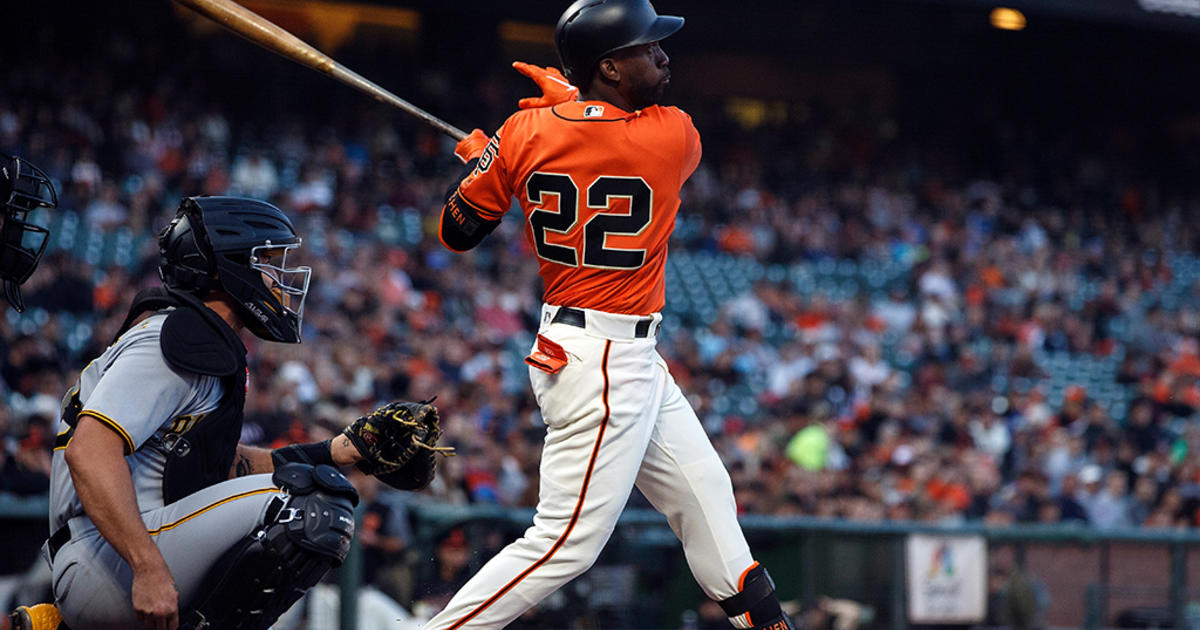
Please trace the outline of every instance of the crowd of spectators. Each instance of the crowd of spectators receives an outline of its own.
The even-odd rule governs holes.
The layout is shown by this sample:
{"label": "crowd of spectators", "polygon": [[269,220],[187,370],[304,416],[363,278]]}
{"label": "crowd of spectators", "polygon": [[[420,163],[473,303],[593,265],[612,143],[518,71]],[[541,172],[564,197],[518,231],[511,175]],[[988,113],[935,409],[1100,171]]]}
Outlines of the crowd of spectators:
{"label": "crowd of spectators", "polygon": [[[754,132],[714,133],[700,168],[685,188],[675,252],[749,261],[759,269],[782,268],[783,276],[756,275],[706,318],[683,311],[658,344],[730,469],[739,507],[744,513],[955,523],[973,519],[995,524],[1076,522],[1097,527],[1194,527],[1200,518],[1200,269],[1199,190],[1166,188],[1152,178],[1133,177],[1120,151],[1083,151],[1035,177],[1016,167],[974,172],[940,154],[923,155],[884,121],[814,116],[762,132],[777,140],[759,142]],[[56,243],[25,291],[30,313],[0,317],[0,427],[5,437],[0,490],[20,494],[44,493],[58,402],[81,368],[110,342],[135,290],[157,283],[155,239],[183,195],[238,193],[272,201],[295,218],[314,272],[300,347],[250,341],[251,374],[244,440],[265,445],[320,439],[385,400],[438,398],[448,442],[461,456],[444,460],[428,496],[444,502],[533,506],[543,431],[520,358],[533,330],[541,289],[519,218],[510,216],[482,247],[465,255],[451,254],[435,238],[442,193],[460,173],[446,140],[365,105],[348,105],[335,121],[319,119],[300,108],[251,114],[222,100],[219,74],[170,68],[123,80],[119,70],[140,43],[114,35],[102,60],[45,54],[36,63],[8,65],[0,76],[0,149],[27,157],[51,175],[61,194],[56,226],[71,216],[80,232],[131,234],[124,262],[91,259]],[[785,272],[795,267],[846,264],[892,270],[885,284],[829,289]],[[524,88],[488,76],[475,88],[493,96],[491,118],[502,118]],[[701,132],[733,125],[697,105]],[[753,407],[721,404],[732,390],[753,398]],[[1006,146],[1017,156],[1038,150],[1035,144]]]}

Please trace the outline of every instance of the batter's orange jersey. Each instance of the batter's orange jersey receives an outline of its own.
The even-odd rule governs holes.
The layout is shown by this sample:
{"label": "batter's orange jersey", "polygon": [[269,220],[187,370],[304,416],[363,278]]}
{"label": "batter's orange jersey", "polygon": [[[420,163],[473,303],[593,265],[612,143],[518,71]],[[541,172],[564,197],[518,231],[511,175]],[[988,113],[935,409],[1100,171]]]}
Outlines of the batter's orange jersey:
{"label": "batter's orange jersey", "polygon": [[545,284],[544,301],[551,304],[646,316],[664,307],[664,270],[669,240],[680,203],[679,189],[699,164],[701,141],[689,115],[675,107],[654,106],[630,113],[605,102],[587,101],[519,111],[509,118],[492,139],[474,171],[460,185],[457,193],[486,219],[497,220],[508,211],[515,196],[523,210],[527,237],[539,260],[541,276]]}

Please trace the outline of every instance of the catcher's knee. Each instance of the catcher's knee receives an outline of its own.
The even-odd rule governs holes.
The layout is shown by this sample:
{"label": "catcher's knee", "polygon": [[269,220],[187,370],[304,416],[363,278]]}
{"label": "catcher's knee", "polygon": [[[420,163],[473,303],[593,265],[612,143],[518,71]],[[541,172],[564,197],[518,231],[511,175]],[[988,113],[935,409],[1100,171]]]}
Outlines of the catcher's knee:
{"label": "catcher's knee", "polygon": [[740,591],[731,597],[718,602],[725,613],[737,628],[752,628],[756,630],[790,630],[794,627],[782,610],[775,592],[774,584],[763,566],[754,566],[746,575]]}
{"label": "catcher's knee", "polygon": [[354,507],[358,501],[357,492],[346,478],[331,466],[290,463],[277,469],[273,477],[275,484],[286,492],[284,497],[273,499],[268,506],[261,524],[247,537],[221,555],[205,577],[181,619],[181,628],[192,630],[210,629],[265,630],[284,612],[332,568],[340,565],[347,554],[354,531]]}

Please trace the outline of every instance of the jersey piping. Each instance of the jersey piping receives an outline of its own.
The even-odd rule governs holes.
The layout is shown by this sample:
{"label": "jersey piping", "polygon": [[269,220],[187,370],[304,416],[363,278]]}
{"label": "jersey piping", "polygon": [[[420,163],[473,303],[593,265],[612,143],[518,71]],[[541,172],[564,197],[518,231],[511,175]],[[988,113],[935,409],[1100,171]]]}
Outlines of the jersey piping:
{"label": "jersey piping", "polygon": [[148,533],[153,536],[176,527],[187,521],[215,508],[233,501],[250,496],[267,493],[276,493],[280,491],[277,487],[272,487],[248,491],[228,497],[199,509],[175,521],[152,530],[148,530]]}
{"label": "jersey piping", "polygon": [[607,367],[610,348],[613,342],[609,339],[605,345],[601,366],[604,385],[602,397],[604,412],[576,505],[571,517],[563,533],[543,556],[519,574],[498,591],[473,610],[451,625],[447,630],[456,630],[484,611],[535,570],[550,560],[565,543],[578,521],[605,432],[611,413],[609,402],[609,377]]}
{"label": "jersey piping", "polygon": [[125,442],[129,453],[131,453],[136,450],[133,439],[123,427],[105,414],[93,410],[85,409],[79,413],[79,416],[88,415],[93,417],[100,421],[119,434]]}
{"label": "jersey piping", "polygon": [[558,118],[570,122],[583,122],[590,123],[597,122],[601,123],[608,122],[625,122],[640,115],[640,110],[621,116],[609,118],[574,118],[561,114],[558,110],[558,106],[553,106],[550,111]]}

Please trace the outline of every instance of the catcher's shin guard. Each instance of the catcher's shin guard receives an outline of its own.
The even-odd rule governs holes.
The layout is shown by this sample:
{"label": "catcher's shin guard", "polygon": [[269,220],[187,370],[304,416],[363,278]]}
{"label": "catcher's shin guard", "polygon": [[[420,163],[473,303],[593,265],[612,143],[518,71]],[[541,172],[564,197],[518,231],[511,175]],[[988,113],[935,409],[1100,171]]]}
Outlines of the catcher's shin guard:
{"label": "catcher's shin guard", "polygon": [[44,603],[31,606],[20,606],[10,616],[12,630],[67,630],[66,625],[62,623],[62,617],[55,605],[50,603]]}
{"label": "catcher's shin guard", "polygon": [[353,487],[335,468],[289,463],[276,470],[272,480],[288,493],[285,500],[271,503],[260,527],[245,539],[224,553],[210,570],[197,592],[197,600],[184,609],[180,626],[181,630],[265,630],[333,567],[340,565],[347,554],[354,531],[353,509],[359,499]]}
{"label": "catcher's shin guard", "polygon": [[793,624],[782,610],[775,592],[774,584],[764,567],[757,565],[748,571],[743,581],[742,590],[733,596],[718,602],[734,626],[742,629],[765,630],[794,630]]}

